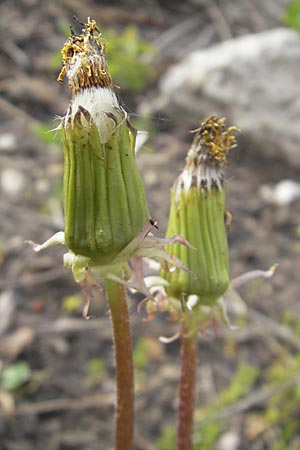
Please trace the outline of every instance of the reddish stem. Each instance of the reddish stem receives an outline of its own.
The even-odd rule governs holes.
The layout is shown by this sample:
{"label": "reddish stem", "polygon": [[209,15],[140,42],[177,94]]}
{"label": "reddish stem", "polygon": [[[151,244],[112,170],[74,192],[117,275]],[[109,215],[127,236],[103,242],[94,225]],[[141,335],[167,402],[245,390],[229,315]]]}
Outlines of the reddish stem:
{"label": "reddish stem", "polygon": [[132,354],[132,344],[130,324],[125,289],[122,285],[113,281],[106,280],[106,284],[113,328],[115,350],[116,372],[117,397],[116,416],[115,450],[132,450],[133,442],[134,416],[134,376]]}
{"label": "reddish stem", "polygon": [[197,332],[188,333],[188,330],[183,329],[181,340],[181,371],[179,393],[178,425],[177,434],[177,450],[192,450],[193,446],[193,420],[195,404],[197,357],[197,349],[198,339]]}

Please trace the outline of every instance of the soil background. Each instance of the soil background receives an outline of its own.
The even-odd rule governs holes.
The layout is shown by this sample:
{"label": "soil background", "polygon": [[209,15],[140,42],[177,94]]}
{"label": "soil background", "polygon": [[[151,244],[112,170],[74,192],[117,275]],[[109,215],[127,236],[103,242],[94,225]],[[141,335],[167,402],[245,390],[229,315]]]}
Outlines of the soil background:
{"label": "soil background", "polygon": [[[48,143],[38,137],[41,122],[51,127],[55,116],[63,116],[70,99],[67,83],[59,84],[56,79],[59,70],[52,68],[50,62],[66,40],[63,31],[69,23],[78,31],[78,24],[71,18],[74,14],[82,20],[89,16],[97,20],[99,27],[111,27],[121,34],[128,25],[136,25],[142,37],[153,44],[156,52],[151,61],[156,74],[139,94],[121,85],[121,96],[134,120],[142,121],[141,106],[157,97],[159,76],[196,46],[199,29],[204,30],[202,46],[208,46],[228,38],[273,28],[281,24],[285,1],[158,1],[76,1],[7,0],[0,3],[0,59],[1,75],[0,122],[1,212],[0,284],[0,450],[107,450],[113,448],[114,366],[110,319],[105,298],[95,298],[92,307],[93,319],[86,321],[81,315],[80,289],[62,264],[63,248],[54,248],[37,255],[24,242],[27,238],[41,243],[63,228],[63,214],[61,204],[62,152],[60,144],[50,135]],[[299,202],[283,206],[265,203],[259,194],[259,187],[264,184],[274,184],[284,179],[299,180],[299,171],[278,162],[271,161],[238,147],[232,154],[226,171],[229,211],[234,215],[229,234],[232,278],[255,268],[266,269],[276,262],[280,266],[271,282],[254,283],[240,292],[248,307],[247,315],[241,321],[236,306],[230,308],[232,323],[239,322],[239,328],[232,332],[222,325],[201,337],[199,347],[197,407],[198,415],[210,405],[218,405],[219,394],[228,388],[241,364],[248,364],[258,369],[258,376],[244,396],[229,405],[220,402],[211,420],[199,419],[196,426],[199,450],[222,449],[256,450],[273,449],[282,432],[280,422],[262,420],[274,393],[269,382],[269,371],[277,363],[287,370],[281,393],[285,390],[289,372],[300,348],[299,337],[300,310],[299,295],[300,262]],[[137,311],[139,296],[129,298],[137,367],[137,411],[135,450],[172,449],[158,439],[176,426],[176,397],[180,358],[179,341],[164,346],[157,340],[160,335],[170,336],[176,332],[176,326],[162,318],[146,323]],[[151,211],[159,225],[159,235],[163,236],[167,223],[170,185],[182,167],[191,139],[188,130],[175,124],[162,113],[143,122],[151,125],[150,138],[137,158],[144,178]],[[12,389],[6,388],[1,373],[21,362],[31,369],[27,379]],[[201,437],[209,425],[223,422],[214,442],[207,445]],[[286,448],[300,449],[300,424],[287,439]],[[300,423],[299,401],[287,414]],[[202,118],[196,118],[196,127]]]}

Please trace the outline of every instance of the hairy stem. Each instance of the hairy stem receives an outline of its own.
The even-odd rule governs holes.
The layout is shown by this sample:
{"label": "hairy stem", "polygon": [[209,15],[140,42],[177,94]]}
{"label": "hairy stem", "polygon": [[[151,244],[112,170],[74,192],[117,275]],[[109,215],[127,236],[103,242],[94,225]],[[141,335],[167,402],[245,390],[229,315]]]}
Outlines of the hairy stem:
{"label": "hairy stem", "polygon": [[115,450],[132,450],[133,442],[134,414],[134,379],[132,355],[132,343],[130,326],[126,296],[125,287],[113,281],[106,280],[106,285],[113,327],[114,342],[115,348],[116,374],[117,396],[116,419],[115,444]]}
{"label": "hairy stem", "polygon": [[198,337],[196,331],[190,332],[183,327],[181,339],[181,369],[179,393],[178,425],[177,432],[177,450],[192,450],[193,446],[193,419],[195,404],[197,357],[197,349]]}

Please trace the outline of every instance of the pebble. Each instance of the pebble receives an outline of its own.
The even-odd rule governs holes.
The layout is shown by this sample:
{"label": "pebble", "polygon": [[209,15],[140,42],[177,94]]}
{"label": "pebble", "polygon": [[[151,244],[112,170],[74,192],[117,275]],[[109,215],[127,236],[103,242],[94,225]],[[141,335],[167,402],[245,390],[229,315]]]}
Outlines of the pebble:
{"label": "pebble", "polygon": [[19,171],[15,169],[9,168],[2,170],[1,178],[0,183],[1,181],[1,188],[4,192],[8,194],[8,195],[15,196],[19,194],[24,190],[25,184],[25,176]]}
{"label": "pebble", "polygon": [[3,336],[10,327],[14,319],[14,314],[16,306],[16,298],[14,292],[11,290],[6,290],[1,293],[0,298],[0,336]]}
{"label": "pebble", "polygon": [[7,152],[9,153],[14,151],[15,150],[16,150],[17,145],[17,141],[15,135],[11,133],[4,133],[0,135],[0,152]]}
{"label": "pebble", "polygon": [[239,448],[240,444],[240,438],[238,434],[234,431],[228,431],[222,435],[216,446],[216,450],[236,450]]}
{"label": "pebble", "polygon": [[265,202],[280,205],[280,206],[289,205],[295,201],[300,200],[300,183],[294,181],[289,179],[280,181],[277,185],[264,185],[259,189],[259,193],[261,197]]}

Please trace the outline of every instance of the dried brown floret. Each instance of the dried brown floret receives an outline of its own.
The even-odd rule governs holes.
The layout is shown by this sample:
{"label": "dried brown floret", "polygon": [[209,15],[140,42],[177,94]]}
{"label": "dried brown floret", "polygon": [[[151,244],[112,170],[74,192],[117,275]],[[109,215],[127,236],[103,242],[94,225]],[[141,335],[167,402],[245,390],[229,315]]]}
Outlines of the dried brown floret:
{"label": "dried brown floret", "polygon": [[99,40],[100,34],[95,21],[88,18],[80,35],[72,34],[66,42],[62,50],[62,68],[57,80],[62,82],[65,76],[68,78],[68,82],[73,95],[76,95],[81,89],[95,87],[105,87],[112,88],[113,84],[108,69],[105,58],[105,46],[101,44]]}

